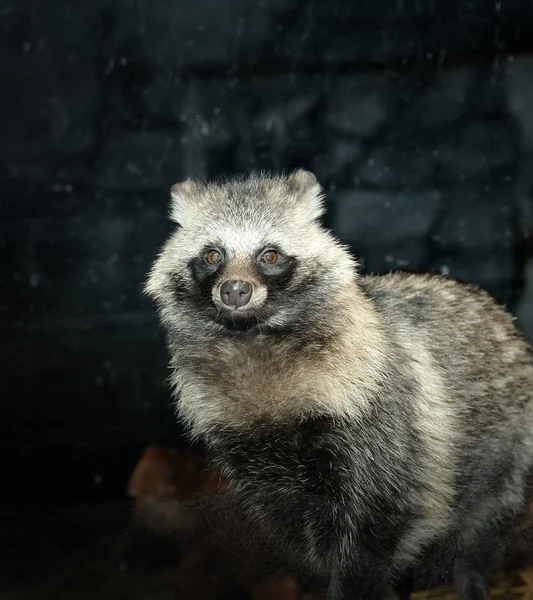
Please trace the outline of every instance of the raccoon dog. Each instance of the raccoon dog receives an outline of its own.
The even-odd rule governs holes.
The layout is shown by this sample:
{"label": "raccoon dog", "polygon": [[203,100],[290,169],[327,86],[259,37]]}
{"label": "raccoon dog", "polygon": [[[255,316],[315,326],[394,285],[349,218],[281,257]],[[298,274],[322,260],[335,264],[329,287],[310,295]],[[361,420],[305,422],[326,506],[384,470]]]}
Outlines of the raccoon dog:
{"label": "raccoon dog", "polygon": [[304,571],[327,580],[327,599],[383,599],[432,549],[445,548],[452,558],[453,574],[462,600],[490,598],[486,579],[495,558],[492,551],[524,506],[527,474],[533,462],[533,354],[509,315],[483,291],[439,276],[403,274],[361,277],[349,252],[318,222],[324,211],[321,188],[313,174],[299,169],[288,176],[253,176],[233,179],[220,184],[186,181],[172,187],[171,218],[178,224],[153,266],[145,289],[156,302],[168,337],[177,410],[192,435],[204,441],[227,479],[229,493],[242,504],[242,510],[267,524],[284,554]]}

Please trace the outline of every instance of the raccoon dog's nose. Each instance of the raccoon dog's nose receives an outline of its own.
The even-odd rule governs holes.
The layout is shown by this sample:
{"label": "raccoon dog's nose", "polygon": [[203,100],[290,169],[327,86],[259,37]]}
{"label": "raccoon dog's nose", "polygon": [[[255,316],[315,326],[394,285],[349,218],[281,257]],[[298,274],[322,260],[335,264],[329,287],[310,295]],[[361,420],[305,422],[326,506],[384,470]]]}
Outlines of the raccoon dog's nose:
{"label": "raccoon dog's nose", "polygon": [[245,281],[228,280],[221,285],[220,292],[222,300],[226,305],[235,308],[235,309],[246,305],[250,301],[252,294],[252,286],[249,282]]}

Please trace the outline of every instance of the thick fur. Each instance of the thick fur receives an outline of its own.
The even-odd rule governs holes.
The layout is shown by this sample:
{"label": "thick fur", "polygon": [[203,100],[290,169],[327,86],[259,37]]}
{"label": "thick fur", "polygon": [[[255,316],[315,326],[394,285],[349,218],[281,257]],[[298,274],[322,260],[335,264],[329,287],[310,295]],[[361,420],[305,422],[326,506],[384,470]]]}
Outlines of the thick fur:
{"label": "thick fur", "polygon": [[[148,278],[147,291],[155,300],[168,335],[177,411],[194,436],[204,439],[229,482],[228,491],[249,514],[265,523],[289,561],[328,582],[328,599],[380,599],[421,560],[452,568],[462,599],[489,598],[485,580],[495,558],[486,549],[498,547],[498,540],[523,508],[526,477],[533,463],[533,353],[510,316],[483,291],[439,276],[399,274],[359,277],[354,259],[318,221],[323,211],[320,187],[312,174],[300,170],[287,177],[250,176],[215,184],[187,182],[173,186],[171,216],[179,225],[161,252]],[[245,279],[253,284],[252,302],[242,310],[230,312],[219,300],[219,286],[225,279]],[[267,268],[258,258],[267,247],[279,250],[279,264]],[[210,248],[222,250],[224,263],[214,268],[203,259]]]}

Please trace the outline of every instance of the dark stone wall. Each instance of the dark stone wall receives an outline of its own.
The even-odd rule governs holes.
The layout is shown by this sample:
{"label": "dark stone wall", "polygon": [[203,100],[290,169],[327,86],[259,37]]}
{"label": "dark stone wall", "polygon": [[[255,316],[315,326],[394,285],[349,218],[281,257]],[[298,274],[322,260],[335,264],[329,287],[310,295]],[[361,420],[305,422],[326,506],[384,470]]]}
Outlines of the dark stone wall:
{"label": "dark stone wall", "polygon": [[533,338],[533,253],[530,235],[533,222],[533,8],[532,2],[365,0],[317,0],[304,5],[293,0],[104,1],[74,4],[56,0],[6,3],[0,12],[3,51],[0,55],[3,80],[0,162],[0,309],[3,470],[14,482],[22,471],[33,475],[12,492],[27,499],[119,495],[141,448],[148,443],[181,443],[165,382],[167,373],[164,343],[151,306],[140,294],[145,275],[169,228],[166,217],[169,186],[186,175],[204,177],[256,168],[289,169],[299,165],[314,170],[328,191],[328,223],[359,255],[364,271],[384,272],[393,269],[441,271],[482,285],[510,307]]}

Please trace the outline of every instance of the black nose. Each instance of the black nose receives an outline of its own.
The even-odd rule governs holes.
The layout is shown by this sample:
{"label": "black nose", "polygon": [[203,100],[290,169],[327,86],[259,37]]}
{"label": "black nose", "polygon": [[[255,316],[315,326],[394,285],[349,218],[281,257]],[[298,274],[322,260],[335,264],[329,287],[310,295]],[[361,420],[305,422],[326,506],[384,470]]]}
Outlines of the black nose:
{"label": "black nose", "polygon": [[231,280],[223,283],[220,289],[220,292],[222,300],[226,305],[234,308],[238,308],[246,305],[250,301],[252,293],[252,285],[246,281],[231,281]]}

